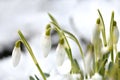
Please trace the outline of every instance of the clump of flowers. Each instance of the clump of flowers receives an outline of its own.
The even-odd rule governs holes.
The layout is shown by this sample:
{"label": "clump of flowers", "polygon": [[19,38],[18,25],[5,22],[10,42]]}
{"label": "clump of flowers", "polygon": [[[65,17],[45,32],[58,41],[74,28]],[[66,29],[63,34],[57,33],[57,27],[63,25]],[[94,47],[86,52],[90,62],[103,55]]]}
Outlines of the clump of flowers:
{"label": "clump of flowers", "polygon": [[[21,39],[16,42],[15,47],[13,50],[12,56],[13,60],[13,66],[15,66],[19,63],[21,52],[20,47],[20,43],[23,43],[29,52],[29,53],[41,75],[43,79],[44,80],[50,80],[51,75],[55,80],[119,80],[120,78],[120,53],[117,49],[117,45],[119,37],[119,31],[117,25],[117,23],[114,18],[114,12],[112,12],[110,24],[110,33],[108,41],[106,38],[105,26],[103,18],[101,12],[98,10],[99,17],[98,18],[96,21],[95,30],[94,28],[91,44],[90,42],[87,46],[87,52],[85,56],[84,54],[78,39],[72,33],[61,28],[57,21],[55,19],[51,14],[48,14],[51,20],[51,22],[46,26],[46,30],[42,38],[44,42],[42,43],[43,47],[43,53],[44,57],[46,57],[48,56],[51,49],[51,30],[55,30],[58,34],[59,38],[59,42],[57,47],[56,50],[56,62],[58,66],[60,66],[64,63],[65,55],[69,56],[67,57],[70,61],[71,67],[71,69],[68,74],[66,74],[61,77],[57,78],[54,77],[59,76],[57,73],[51,74],[45,74],[42,70],[36,59],[32,50],[29,44],[20,30],[18,32],[20,38]],[[74,41],[79,49],[80,52],[79,52],[82,58],[82,59],[84,66],[84,70],[81,69],[79,64],[78,63],[77,59],[73,58],[72,53],[71,47],[69,43],[68,38],[69,38]],[[31,75],[30,80],[35,80]],[[37,76],[35,76],[37,80],[39,80]],[[47,76],[48,75],[50,76]]]}

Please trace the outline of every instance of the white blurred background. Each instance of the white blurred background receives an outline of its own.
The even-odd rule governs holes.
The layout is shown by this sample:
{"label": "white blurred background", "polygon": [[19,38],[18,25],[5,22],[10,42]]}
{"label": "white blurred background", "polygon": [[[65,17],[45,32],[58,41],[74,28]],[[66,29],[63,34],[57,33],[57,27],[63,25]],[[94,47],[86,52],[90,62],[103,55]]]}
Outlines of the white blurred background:
{"label": "white blurred background", "polygon": [[[108,35],[109,28],[109,24],[112,10],[113,11],[115,12],[115,19],[118,23],[118,29],[120,25],[120,1],[118,0],[0,0],[0,55],[3,56],[3,54],[6,54],[6,52],[2,52],[6,49],[11,51],[13,47],[14,43],[19,37],[17,33],[18,30],[21,30],[28,39],[29,37],[29,44],[30,42],[32,48],[39,61],[42,68],[44,72],[50,72],[50,71],[53,67],[54,69],[55,59],[54,51],[51,51],[51,54],[46,58],[44,58],[41,52],[40,45],[40,37],[43,32],[46,25],[50,20],[48,16],[48,13],[50,13],[55,17],[62,27],[63,28],[72,32],[77,36],[79,36],[84,37],[90,41],[91,39],[92,31],[96,21],[98,14],[97,9],[100,9],[101,12],[105,21],[106,29]],[[11,56],[5,57],[1,57],[0,62],[0,80],[29,80],[29,76],[32,75],[36,74],[40,77],[39,73],[36,68],[33,64],[33,62],[27,51],[24,52],[27,54],[22,54],[22,56],[19,64],[15,69],[12,65],[11,60]],[[73,52],[77,51],[74,45],[73,48]],[[75,24],[71,26],[71,21]],[[118,50],[120,50],[119,47]],[[73,56],[76,57],[76,55]]]}

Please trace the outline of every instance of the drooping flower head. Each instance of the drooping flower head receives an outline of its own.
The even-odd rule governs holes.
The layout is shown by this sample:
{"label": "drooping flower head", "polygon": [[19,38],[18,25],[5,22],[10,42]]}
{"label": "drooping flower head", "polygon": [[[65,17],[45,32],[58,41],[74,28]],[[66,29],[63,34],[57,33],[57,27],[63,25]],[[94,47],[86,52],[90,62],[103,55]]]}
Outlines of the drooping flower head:
{"label": "drooping flower head", "polygon": [[65,52],[66,54],[64,47],[64,40],[65,39],[61,38],[58,45],[56,49],[56,56],[57,54],[56,58],[56,62],[58,66],[61,66],[63,64],[65,57]]}
{"label": "drooping flower head", "polygon": [[116,21],[114,21],[113,24],[113,37],[112,35],[113,40],[113,44],[117,44],[119,37],[119,32]]}
{"label": "drooping flower head", "polygon": [[19,63],[22,51],[21,53],[20,42],[21,41],[17,41],[15,44],[15,46],[12,53],[12,62],[14,67],[16,67]]}
{"label": "drooping flower head", "polygon": [[102,28],[100,23],[100,19],[98,18],[96,22],[96,24],[93,31],[92,39],[92,43],[94,43],[99,39],[100,35],[100,31]]}
{"label": "drooping flower head", "polygon": [[49,23],[46,27],[46,30],[42,37],[42,42],[41,40],[42,48],[41,46],[42,50],[44,57],[47,57],[51,49],[51,36],[50,35],[51,27]]}

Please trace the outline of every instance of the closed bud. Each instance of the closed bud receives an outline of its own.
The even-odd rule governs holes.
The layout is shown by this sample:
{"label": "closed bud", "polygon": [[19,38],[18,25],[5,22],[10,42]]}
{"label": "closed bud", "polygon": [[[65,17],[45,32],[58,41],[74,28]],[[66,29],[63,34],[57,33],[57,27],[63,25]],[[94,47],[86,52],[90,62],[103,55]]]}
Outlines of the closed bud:
{"label": "closed bud", "polygon": [[64,40],[62,39],[60,39],[60,41],[57,47],[56,52],[56,56],[57,54],[56,58],[56,62],[58,66],[61,66],[63,64],[65,56],[65,52],[66,54],[64,47]]}
{"label": "closed bud", "polygon": [[112,36],[113,40],[113,44],[117,44],[119,37],[119,31],[117,26],[115,25],[117,25],[115,21],[114,20],[114,24],[113,33],[113,38]]}
{"label": "closed bud", "polygon": [[[95,43],[100,36],[100,34],[101,26],[99,25],[101,25],[99,21],[99,19],[98,19],[95,26],[93,30],[92,39],[92,41],[90,42]],[[99,24],[98,25],[98,23],[99,23]]]}
{"label": "closed bud", "polygon": [[51,27],[49,23],[46,27],[46,31],[45,32],[42,36],[41,42],[42,46],[42,48],[41,46],[42,50],[44,57],[47,57],[51,49],[51,36],[50,35]]}
{"label": "closed bud", "polygon": [[42,47],[41,46],[44,57],[47,57],[51,49],[51,36],[46,36],[48,35],[43,34],[41,41]]}
{"label": "closed bud", "polygon": [[21,54],[22,53],[20,47],[19,41],[17,42],[16,43],[16,44],[13,50],[12,55],[12,59],[13,65],[15,68],[18,64],[20,60]]}

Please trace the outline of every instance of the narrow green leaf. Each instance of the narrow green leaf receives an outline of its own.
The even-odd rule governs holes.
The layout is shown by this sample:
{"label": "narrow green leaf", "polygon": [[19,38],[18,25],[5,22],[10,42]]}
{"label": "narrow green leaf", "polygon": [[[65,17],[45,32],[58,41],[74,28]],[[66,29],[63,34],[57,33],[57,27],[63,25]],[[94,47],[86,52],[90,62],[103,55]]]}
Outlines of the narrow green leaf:
{"label": "narrow green leaf", "polygon": [[72,68],[70,73],[74,73],[72,74],[77,73],[81,73],[81,71],[78,63],[76,59],[74,59],[72,63]]}
{"label": "narrow green leaf", "polygon": [[[71,63],[73,61],[73,58],[72,58],[72,52],[71,49],[67,39],[62,29],[60,28],[60,26],[56,23],[56,21],[54,21],[54,18],[52,16],[53,20],[52,21],[54,21],[54,22],[51,22],[54,25],[55,29],[58,33],[60,37],[63,37],[65,41],[65,43],[66,43],[67,47],[65,46],[65,49],[69,58],[71,60]],[[51,15],[50,15],[51,16]]]}
{"label": "narrow green leaf", "polygon": [[113,67],[114,63],[112,62],[110,62],[108,68],[109,71],[111,71]]}
{"label": "narrow green leaf", "polygon": [[73,60],[72,56],[70,52],[70,49],[69,51],[66,47],[65,50],[69,59],[70,59],[70,60],[72,64]]}
{"label": "narrow green leaf", "polygon": [[[98,72],[102,74],[103,75],[104,75],[105,69],[105,65],[107,61],[107,59],[104,59],[104,60],[100,62],[102,63],[98,66],[99,68]],[[98,63],[100,63],[99,61]]]}
{"label": "narrow green leaf", "polygon": [[112,40],[113,27],[114,17],[114,13],[113,11],[111,15],[110,28],[110,39]]}
{"label": "narrow green leaf", "polygon": [[57,25],[58,24],[55,18],[49,13],[48,14],[49,16],[53,23],[54,21]]}
{"label": "narrow green leaf", "polygon": [[116,56],[116,60],[114,61],[118,64],[119,70],[120,68],[120,52],[118,52]]}
{"label": "narrow green leaf", "polygon": [[69,37],[70,38],[74,41],[75,41],[75,42],[78,46],[82,57],[84,60],[84,54],[82,50],[82,48],[77,38],[71,33],[65,30],[63,30]]}
{"label": "narrow green leaf", "polygon": [[46,78],[39,64],[38,63],[36,58],[32,50],[32,49],[29,44],[20,30],[18,32],[19,36],[21,39],[21,40],[29,52],[30,56],[31,54],[31,58],[32,58],[34,63],[42,76],[44,80],[46,80]]}

